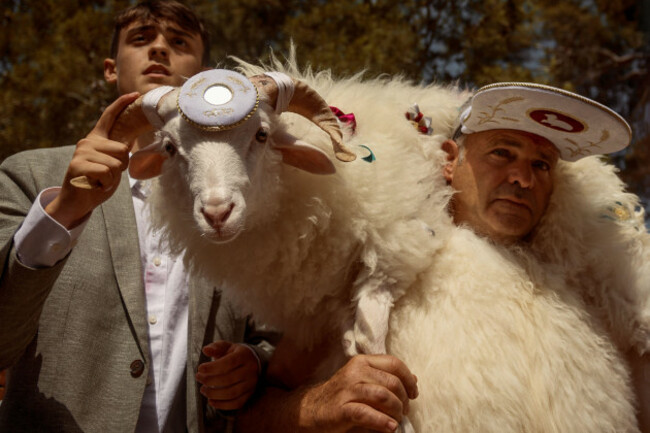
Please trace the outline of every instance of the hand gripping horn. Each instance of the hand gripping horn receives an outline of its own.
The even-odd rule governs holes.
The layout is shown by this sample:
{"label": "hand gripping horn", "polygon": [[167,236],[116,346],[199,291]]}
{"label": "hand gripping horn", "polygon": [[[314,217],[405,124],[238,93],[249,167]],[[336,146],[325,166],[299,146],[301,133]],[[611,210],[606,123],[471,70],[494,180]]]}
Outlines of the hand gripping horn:
{"label": "hand gripping horn", "polygon": [[[162,120],[156,112],[156,107],[162,96],[170,92],[174,88],[169,86],[162,86],[152,90],[141,96],[125,108],[118,116],[109,132],[108,139],[120,142],[132,146],[135,139],[141,135],[163,126]],[[91,181],[85,176],[78,176],[69,181],[74,186],[83,189],[93,189],[101,186]]]}

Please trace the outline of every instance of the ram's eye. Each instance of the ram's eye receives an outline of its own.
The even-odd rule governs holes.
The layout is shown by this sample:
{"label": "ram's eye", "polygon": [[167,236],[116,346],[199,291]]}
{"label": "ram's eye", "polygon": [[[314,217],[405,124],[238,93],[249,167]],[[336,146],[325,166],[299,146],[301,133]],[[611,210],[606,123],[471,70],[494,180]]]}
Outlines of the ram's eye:
{"label": "ram's eye", "polygon": [[171,157],[172,157],[177,153],[177,149],[173,142],[168,139],[163,142],[163,147],[165,152]]}
{"label": "ram's eye", "polygon": [[266,129],[262,128],[258,130],[258,131],[256,134],[256,140],[261,143],[265,143],[267,141],[268,137],[268,132]]}

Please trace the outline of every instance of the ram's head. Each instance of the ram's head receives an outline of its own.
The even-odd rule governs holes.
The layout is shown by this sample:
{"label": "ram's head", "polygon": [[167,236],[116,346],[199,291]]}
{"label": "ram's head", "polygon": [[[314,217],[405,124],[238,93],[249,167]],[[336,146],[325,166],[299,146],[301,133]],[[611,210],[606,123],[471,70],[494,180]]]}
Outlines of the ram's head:
{"label": "ram's head", "polygon": [[120,115],[111,133],[111,138],[128,142],[148,130],[157,130],[153,144],[134,153],[129,164],[129,173],[135,179],[148,179],[164,173],[161,182],[184,184],[173,188],[181,192],[170,194],[169,200],[188,200],[191,195],[193,219],[203,236],[217,242],[227,242],[235,238],[243,229],[248,215],[259,212],[270,198],[260,190],[260,184],[270,179],[261,167],[260,160],[274,154],[284,163],[315,174],[329,174],[335,171],[333,163],[322,150],[287,133],[281,125],[279,114],[284,111],[294,112],[312,121],[330,136],[336,158],[349,162],[356,157],[342,144],[342,134],[336,118],[320,95],[304,83],[280,73],[269,73],[248,78],[233,71],[221,70],[209,70],[192,77],[180,88],[162,87],[152,90],[134,102]]}

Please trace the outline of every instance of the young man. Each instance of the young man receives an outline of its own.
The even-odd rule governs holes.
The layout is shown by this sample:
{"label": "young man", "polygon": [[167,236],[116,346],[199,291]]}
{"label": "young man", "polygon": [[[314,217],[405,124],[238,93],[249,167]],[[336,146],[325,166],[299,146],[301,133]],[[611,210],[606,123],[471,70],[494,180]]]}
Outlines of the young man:
{"label": "young man", "polygon": [[[10,367],[6,394],[0,409],[0,431],[26,431],[196,431],[206,422],[218,431],[225,428],[225,418],[206,419],[207,408],[194,379],[199,364],[212,356],[217,361],[205,365],[222,374],[213,380],[213,387],[202,390],[210,395],[210,405],[220,409],[235,409],[241,406],[257,385],[258,357],[268,355],[263,350],[217,340],[240,341],[250,338],[246,320],[232,312],[216,287],[186,276],[181,257],[172,257],[149,227],[144,203],[148,187],[123,175],[131,151],[147,144],[147,136],[130,143],[120,143],[107,138],[118,113],[139,95],[161,85],[178,85],[207,66],[209,49],[207,33],[194,13],[181,3],[151,1],[134,6],[117,16],[111,58],[104,61],[105,79],[116,86],[121,96],[105,110],[92,131],[75,146],[25,152],[6,159],[0,170],[0,240],[3,268],[0,278],[0,369]],[[70,179],[83,175],[100,184],[102,188],[87,191],[71,186]]]}
{"label": "young man", "polygon": [[[0,247],[3,269],[0,279],[0,369],[10,367],[7,392],[0,410],[0,429],[14,432],[57,431],[67,432],[186,431],[226,431],[229,420],[213,409],[230,410],[240,408],[256,387],[260,365],[270,353],[265,345],[247,346],[230,342],[258,341],[259,334],[254,335],[220,295],[219,289],[185,275],[181,257],[170,257],[164,244],[149,229],[145,202],[148,186],[130,179],[124,172],[131,152],[148,144],[148,137],[142,136],[131,143],[119,143],[108,138],[117,115],[139,95],[161,85],[177,86],[207,65],[208,37],[197,17],[185,6],[175,1],[146,1],[126,10],[117,17],[111,57],[104,62],[105,80],[115,84],[121,96],[105,110],[92,131],[74,146],[24,152],[6,159],[0,167]],[[261,399],[243,418],[242,430],[260,431],[257,413],[265,411],[274,431],[297,431],[305,425],[317,431],[346,431],[354,426],[392,432],[415,391],[415,380],[403,363],[389,356],[361,356],[351,361],[332,380],[298,392],[271,390],[268,395],[282,398]],[[69,180],[83,175],[102,188],[86,190],[73,187]],[[276,418],[282,408],[287,416]]]}

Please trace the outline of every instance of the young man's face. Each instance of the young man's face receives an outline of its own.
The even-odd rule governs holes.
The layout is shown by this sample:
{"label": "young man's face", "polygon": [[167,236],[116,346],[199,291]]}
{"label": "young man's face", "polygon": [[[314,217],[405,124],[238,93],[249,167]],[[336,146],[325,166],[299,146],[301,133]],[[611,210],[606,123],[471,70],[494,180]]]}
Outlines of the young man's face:
{"label": "young man's face", "polygon": [[162,85],[179,86],[188,78],[194,75],[202,70],[203,43],[198,33],[190,33],[173,23],[163,21],[159,23],[145,23],[137,20],[121,30],[119,40],[116,58],[104,60],[104,71],[106,80],[110,83],[116,83],[120,95],[136,91],[143,94],[152,89]]}
{"label": "young man's face", "polygon": [[552,174],[558,159],[558,151],[547,139],[525,132],[513,130],[491,130],[468,135],[465,139],[465,155],[461,163],[456,157],[446,168],[445,175],[456,192],[452,201],[452,210],[455,224],[467,224],[479,234],[486,236],[499,243],[507,244],[521,240],[533,230],[546,210],[553,188]]}

